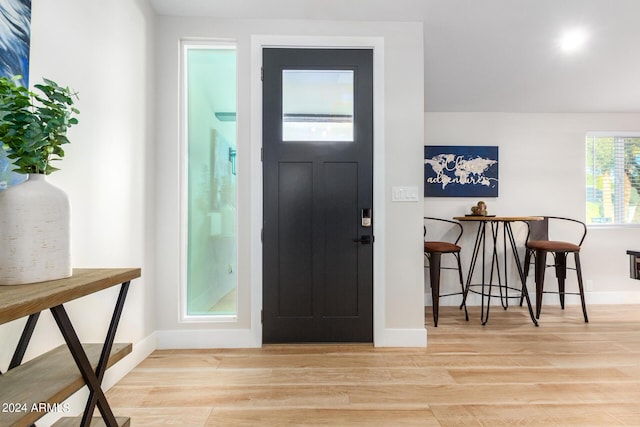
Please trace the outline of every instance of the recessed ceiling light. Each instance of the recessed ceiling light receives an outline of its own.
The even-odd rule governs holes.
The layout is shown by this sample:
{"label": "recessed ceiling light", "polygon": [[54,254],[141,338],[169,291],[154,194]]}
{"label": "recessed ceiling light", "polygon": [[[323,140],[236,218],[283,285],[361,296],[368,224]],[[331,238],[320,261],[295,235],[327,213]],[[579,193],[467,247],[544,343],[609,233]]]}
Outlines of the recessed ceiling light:
{"label": "recessed ceiling light", "polygon": [[580,29],[576,29],[565,32],[561,37],[560,40],[560,47],[563,52],[570,53],[581,50],[584,46],[587,40],[587,34],[584,30]]}

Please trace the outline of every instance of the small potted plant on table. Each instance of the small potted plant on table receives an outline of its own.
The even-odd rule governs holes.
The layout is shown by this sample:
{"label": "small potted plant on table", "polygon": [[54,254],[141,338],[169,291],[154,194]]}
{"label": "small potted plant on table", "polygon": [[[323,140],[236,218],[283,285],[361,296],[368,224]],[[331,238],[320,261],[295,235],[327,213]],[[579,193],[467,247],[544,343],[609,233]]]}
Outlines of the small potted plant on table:
{"label": "small potted plant on table", "polygon": [[66,134],[69,128],[78,123],[76,116],[79,112],[73,105],[77,95],[69,88],[60,86],[52,80],[44,79],[44,83],[35,85],[36,93],[16,84],[16,78],[0,77],[0,146],[13,162],[15,172],[29,175],[27,181],[0,191],[0,285],[22,284],[62,278],[71,276],[70,257],[70,209],[66,193],[46,181],[46,176],[57,170],[50,162],[64,158],[63,145],[69,143]]}

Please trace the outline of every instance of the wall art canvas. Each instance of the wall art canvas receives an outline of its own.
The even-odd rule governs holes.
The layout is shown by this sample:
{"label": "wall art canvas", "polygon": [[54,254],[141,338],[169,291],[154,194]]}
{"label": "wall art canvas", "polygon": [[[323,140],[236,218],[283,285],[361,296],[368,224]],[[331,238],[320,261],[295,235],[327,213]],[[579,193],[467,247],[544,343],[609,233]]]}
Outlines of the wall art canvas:
{"label": "wall art canvas", "polygon": [[[30,42],[31,0],[0,0],[0,75],[5,77],[22,76],[17,82],[28,88]],[[26,176],[12,172],[12,165],[5,152],[0,145],[0,191],[25,180]]]}
{"label": "wall art canvas", "polygon": [[498,175],[498,146],[424,146],[424,197],[497,197],[499,180]]}

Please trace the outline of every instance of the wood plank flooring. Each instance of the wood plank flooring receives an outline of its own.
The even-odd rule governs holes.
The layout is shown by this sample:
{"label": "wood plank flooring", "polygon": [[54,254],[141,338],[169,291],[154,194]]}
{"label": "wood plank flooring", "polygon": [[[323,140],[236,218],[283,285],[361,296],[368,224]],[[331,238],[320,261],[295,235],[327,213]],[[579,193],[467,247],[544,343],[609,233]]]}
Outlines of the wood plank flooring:
{"label": "wood plank flooring", "polygon": [[640,305],[588,306],[590,323],[585,324],[579,306],[568,306],[564,311],[551,305],[543,307],[539,328],[532,325],[525,308],[493,309],[487,326],[480,325],[480,307],[469,307],[470,321],[465,323],[463,313],[454,307],[442,307],[438,328],[433,327],[430,307],[425,312],[428,340],[427,349],[397,349],[375,348],[370,345],[271,345],[258,349],[156,351],[111,389],[107,395],[117,416],[131,416],[131,426],[437,426],[640,426]]}

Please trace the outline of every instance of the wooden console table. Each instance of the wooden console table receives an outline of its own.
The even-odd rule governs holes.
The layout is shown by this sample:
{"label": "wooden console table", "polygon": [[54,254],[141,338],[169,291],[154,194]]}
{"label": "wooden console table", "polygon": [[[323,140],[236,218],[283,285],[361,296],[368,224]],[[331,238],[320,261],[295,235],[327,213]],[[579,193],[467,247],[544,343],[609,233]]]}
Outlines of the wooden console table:
{"label": "wooden console table", "polygon": [[[115,418],[100,385],[106,369],[131,352],[132,344],[114,344],[115,335],[131,280],[141,276],[140,268],[123,268],[119,269],[74,269],[72,277],[63,279],[24,285],[0,286],[0,325],[27,316],[27,321],[14,353],[7,372],[0,375],[0,426],[29,426],[49,411],[69,412],[62,402],[86,384],[90,393],[83,417],[78,419],[60,419],[55,426],[71,425],[90,426],[96,405],[102,416],[102,423],[109,427],[128,426],[130,422],[129,418]],[[120,290],[106,336],[103,344],[81,344],[68,316],[63,304],[78,298],[115,286],[120,284]],[[51,312],[67,344],[56,348],[23,364],[22,360],[41,311],[47,310]]]}

